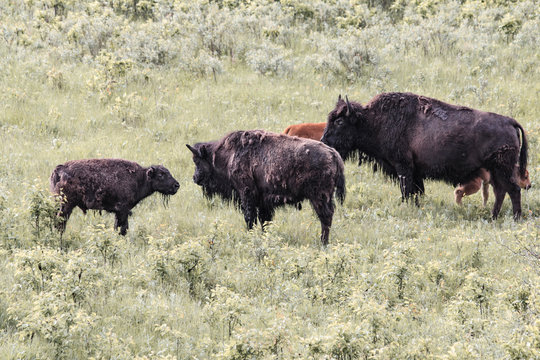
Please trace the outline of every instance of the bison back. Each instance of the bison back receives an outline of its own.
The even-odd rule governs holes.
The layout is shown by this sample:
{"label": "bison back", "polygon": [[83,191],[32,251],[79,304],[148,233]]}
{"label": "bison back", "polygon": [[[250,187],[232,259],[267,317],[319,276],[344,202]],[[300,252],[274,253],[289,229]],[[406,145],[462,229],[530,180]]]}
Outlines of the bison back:
{"label": "bison back", "polygon": [[343,162],[336,151],[318,141],[272,133],[246,132],[243,136],[244,146],[236,152],[233,160],[231,173],[233,178],[241,181],[253,181],[258,191],[268,194],[289,196],[297,200],[314,197],[334,191],[335,187],[339,186],[339,198],[344,196],[344,189]]}
{"label": "bison back", "polygon": [[58,194],[62,193],[70,203],[84,209],[113,210],[112,205],[124,199],[131,200],[134,191],[137,187],[144,169],[136,163],[119,159],[84,159],[70,161],[56,167],[51,176],[50,183],[52,192]]}

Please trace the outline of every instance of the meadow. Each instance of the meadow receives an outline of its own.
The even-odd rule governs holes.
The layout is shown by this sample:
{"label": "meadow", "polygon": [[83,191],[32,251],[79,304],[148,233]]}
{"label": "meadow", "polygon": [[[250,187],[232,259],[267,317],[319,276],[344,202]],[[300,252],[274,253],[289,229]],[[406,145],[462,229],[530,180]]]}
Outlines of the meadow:
{"label": "meadow", "polygon": [[[537,180],[540,175],[540,22],[538,1],[484,0],[393,0],[213,0],[10,0],[0,2],[0,359],[540,359],[540,193]],[[292,123],[325,121],[341,93],[362,104],[383,91],[409,91],[449,102],[514,117],[527,130],[532,189],[522,193],[523,219],[514,223],[508,197],[497,221],[490,220],[493,192],[485,209],[480,194],[464,198],[462,207],[455,204],[452,185],[429,180],[419,206],[401,202],[399,186],[366,164],[346,161],[347,196],[343,206],[337,205],[328,248],[321,247],[319,221],[306,201],[301,212],[292,207],[279,209],[264,233],[259,226],[248,232],[242,215],[233,205],[204,198],[201,190],[192,180],[194,166],[186,144],[214,140],[235,129],[262,129],[279,132]],[[125,238],[113,231],[114,215],[75,210],[62,237],[54,228],[56,205],[49,192],[49,177],[55,166],[70,159],[91,158],[126,158],[146,166],[164,164],[181,185],[166,207],[159,196],[148,197],[135,208]]]}

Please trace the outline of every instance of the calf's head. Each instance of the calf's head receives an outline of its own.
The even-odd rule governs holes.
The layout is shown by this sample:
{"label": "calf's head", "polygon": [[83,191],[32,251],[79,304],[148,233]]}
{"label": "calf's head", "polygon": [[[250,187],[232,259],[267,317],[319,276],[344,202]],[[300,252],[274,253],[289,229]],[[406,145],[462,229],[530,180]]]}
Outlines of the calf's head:
{"label": "calf's head", "polygon": [[361,111],[363,110],[360,104],[351,104],[346,96],[345,102],[340,95],[337,102],[335,109],[329,113],[327,123],[321,140],[323,143],[336,149],[344,160],[348,158],[357,148],[356,144],[359,134],[358,124],[361,117]]}
{"label": "calf's head", "polygon": [[531,183],[528,170],[526,168],[523,176],[519,175],[519,172],[517,178],[517,183],[522,189],[526,189],[526,190],[530,189],[531,185]]}
{"label": "calf's head", "polygon": [[153,165],[146,170],[147,181],[153,190],[159,192],[164,195],[174,195],[178,190],[180,186],[178,182],[171,174],[168,169],[163,166],[159,165]]}

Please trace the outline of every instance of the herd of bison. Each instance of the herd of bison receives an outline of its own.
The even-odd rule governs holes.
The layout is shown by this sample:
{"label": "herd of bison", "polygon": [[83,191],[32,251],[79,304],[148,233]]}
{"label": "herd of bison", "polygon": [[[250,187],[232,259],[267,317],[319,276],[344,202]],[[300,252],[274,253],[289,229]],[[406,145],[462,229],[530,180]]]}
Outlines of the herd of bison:
{"label": "herd of bison", "polygon": [[[205,197],[217,196],[234,203],[242,210],[248,228],[259,222],[264,229],[265,223],[272,220],[276,207],[288,204],[301,208],[301,202],[308,198],[321,223],[321,242],[327,246],[334,210],[334,192],[341,203],[345,196],[344,160],[357,153],[359,158],[373,163],[374,170],[380,170],[399,184],[403,201],[414,198],[418,205],[418,196],[424,193],[424,179],[439,179],[456,186],[455,199],[460,205],[462,197],[476,192],[482,187],[485,206],[490,183],[496,196],[491,216],[497,219],[506,193],[510,196],[515,221],[521,217],[521,188],[527,189],[531,186],[527,169],[527,139],[522,127],[515,119],[497,114],[449,104],[435,99],[410,93],[383,93],[376,96],[365,105],[339,97],[336,106],[329,114],[326,122],[290,125],[282,135],[261,130],[235,131],[218,140],[187,145],[192,154],[195,165],[194,182],[201,187]],[[118,159],[86,159],[69,161],[56,167],[50,178],[51,191],[61,197],[59,229],[63,232],[73,208],[104,210],[115,214],[115,227],[124,236],[128,228],[128,218],[133,207],[143,199],[157,191],[166,198],[176,193],[180,185],[166,168],[160,165],[146,168],[130,161]]]}

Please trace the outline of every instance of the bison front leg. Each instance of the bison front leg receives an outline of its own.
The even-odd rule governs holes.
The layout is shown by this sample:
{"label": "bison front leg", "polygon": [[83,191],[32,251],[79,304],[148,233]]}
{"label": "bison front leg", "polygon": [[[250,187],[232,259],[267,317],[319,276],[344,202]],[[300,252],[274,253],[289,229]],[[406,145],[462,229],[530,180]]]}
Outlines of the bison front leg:
{"label": "bison front leg", "polygon": [[241,195],[241,205],[245,220],[248,230],[251,230],[257,219],[257,207],[252,195],[249,191],[244,191]]}
{"label": "bison front leg", "polygon": [[402,196],[402,201],[408,201],[414,194],[415,198],[415,203],[418,207],[419,201],[418,194],[423,194],[424,190],[424,184],[422,178],[414,175],[413,168],[402,164],[395,166],[397,171],[400,188]]}
{"label": "bison front leg", "polygon": [[130,212],[128,211],[120,211],[115,213],[115,223],[114,227],[116,231],[120,226],[120,234],[124,236],[127,232],[128,227],[128,217]]}
{"label": "bison front leg", "polygon": [[402,197],[402,201],[408,201],[414,193],[414,184],[412,176],[412,174],[408,174],[398,175],[399,184]]}
{"label": "bison front leg", "polygon": [[58,221],[56,225],[57,229],[59,230],[62,235],[64,231],[65,231],[67,222],[74,208],[74,206],[68,203],[63,203],[57,215],[58,217]]}
{"label": "bison front leg", "polygon": [[274,209],[271,207],[269,207],[262,205],[259,206],[258,214],[258,218],[260,222],[262,230],[262,231],[266,231],[265,230],[266,223],[272,220],[274,213]]}

